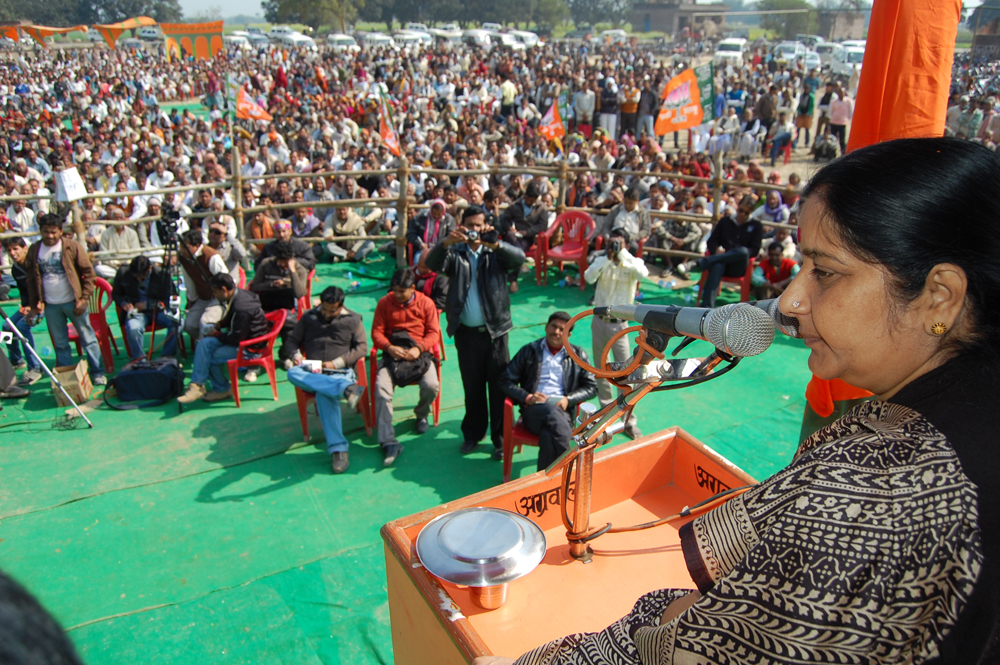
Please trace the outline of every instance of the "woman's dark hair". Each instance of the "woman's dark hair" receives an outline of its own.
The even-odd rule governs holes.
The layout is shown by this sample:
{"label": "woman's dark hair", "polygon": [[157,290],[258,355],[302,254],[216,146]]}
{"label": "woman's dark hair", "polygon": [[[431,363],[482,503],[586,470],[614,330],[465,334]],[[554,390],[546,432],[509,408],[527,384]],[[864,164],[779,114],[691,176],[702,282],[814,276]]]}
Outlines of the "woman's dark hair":
{"label": "woman's dark hair", "polygon": [[401,268],[396,270],[391,279],[390,284],[390,289],[399,288],[409,288],[415,286],[416,282],[416,276],[412,268]]}
{"label": "woman's dark hair", "polygon": [[320,295],[321,302],[332,304],[341,304],[345,302],[345,292],[340,287],[330,286],[324,289]]}
{"label": "woman's dark hair", "polygon": [[955,138],[898,139],[862,148],[832,162],[815,174],[804,189],[801,197],[821,200],[827,211],[827,216],[845,247],[865,260],[885,266],[893,279],[892,290],[897,302],[910,303],[923,292],[927,275],[935,265],[949,263],[962,267],[968,279],[967,295],[974,334],[953,344],[961,352],[981,352],[1000,360],[1000,229],[1000,203],[994,191],[1000,179],[1000,156],[981,145]]}

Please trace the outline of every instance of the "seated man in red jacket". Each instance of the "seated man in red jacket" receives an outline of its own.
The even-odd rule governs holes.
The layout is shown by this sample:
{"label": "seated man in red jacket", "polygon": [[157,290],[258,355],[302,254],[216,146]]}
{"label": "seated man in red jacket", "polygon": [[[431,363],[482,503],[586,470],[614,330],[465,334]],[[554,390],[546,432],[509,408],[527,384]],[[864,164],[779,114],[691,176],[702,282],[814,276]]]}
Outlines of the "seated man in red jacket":
{"label": "seated man in red jacket", "polygon": [[751,284],[756,299],[760,300],[779,297],[791,281],[798,274],[800,267],[795,260],[783,257],[783,245],[778,242],[772,242],[768,247],[767,253],[768,259],[756,266],[751,275]]}
{"label": "seated man in red jacket", "polygon": [[372,327],[372,340],[375,348],[383,352],[378,368],[374,390],[378,440],[383,449],[385,466],[391,465],[402,450],[394,431],[392,401],[395,386],[418,384],[420,388],[419,400],[415,410],[417,420],[415,431],[420,435],[428,430],[428,417],[433,402],[440,388],[435,361],[430,357],[434,350],[442,341],[437,310],[432,300],[415,289],[415,275],[411,268],[396,270],[390,283],[391,292],[379,300],[374,315]]}

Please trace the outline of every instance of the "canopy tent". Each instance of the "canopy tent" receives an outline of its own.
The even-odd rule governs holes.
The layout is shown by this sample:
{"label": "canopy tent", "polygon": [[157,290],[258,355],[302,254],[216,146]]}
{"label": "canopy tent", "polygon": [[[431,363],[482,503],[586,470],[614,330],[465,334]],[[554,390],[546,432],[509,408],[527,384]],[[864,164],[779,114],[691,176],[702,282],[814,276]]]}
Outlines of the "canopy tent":
{"label": "canopy tent", "polygon": [[102,36],[109,47],[113,49],[116,48],[116,40],[124,31],[146,26],[152,26],[156,25],[156,21],[149,17],[142,16],[111,24],[98,24],[93,26]]}
{"label": "canopy tent", "polygon": [[[57,34],[64,34],[75,31],[88,31],[87,25],[80,25],[60,28],[34,25],[23,25],[19,28],[47,49],[49,45],[45,42],[45,38]],[[3,33],[7,36],[6,29]],[[14,32],[17,32],[15,27]]]}
{"label": "canopy tent", "polygon": [[182,53],[193,56],[197,59],[208,59],[223,51],[223,21],[203,23],[161,23],[160,27],[166,38],[166,50],[168,55],[174,54],[180,57]]}

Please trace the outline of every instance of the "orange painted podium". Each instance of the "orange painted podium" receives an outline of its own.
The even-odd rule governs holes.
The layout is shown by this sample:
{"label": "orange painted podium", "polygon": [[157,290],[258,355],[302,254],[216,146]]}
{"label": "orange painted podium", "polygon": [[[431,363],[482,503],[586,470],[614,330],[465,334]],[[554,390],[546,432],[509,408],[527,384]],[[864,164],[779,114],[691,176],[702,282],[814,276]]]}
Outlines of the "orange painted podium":
{"label": "orange painted podium", "polygon": [[[600,630],[629,612],[640,595],[661,588],[695,588],[686,570],[677,532],[686,519],[645,530],[606,534],[590,542],[594,555],[590,564],[571,559],[560,512],[564,502],[561,472],[552,477],[537,473],[387,524],[381,530],[384,543],[395,664],[463,665],[479,655],[517,656],[548,641],[568,634]],[[622,527],[640,524],[673,515],[724,490],[756,483],[749,475],[679,428],[673,428],[596,452],[594,466],[590,524]],[[490,507],[516,512],[535,522],[545,533],[547,546],[543,561],[533,572],[510,583],[507,602],[495,610],[484,610],[472,602],[470,589],[439,580],[422,567],[414,546],[421,529],[437,516],[468,507]]]}

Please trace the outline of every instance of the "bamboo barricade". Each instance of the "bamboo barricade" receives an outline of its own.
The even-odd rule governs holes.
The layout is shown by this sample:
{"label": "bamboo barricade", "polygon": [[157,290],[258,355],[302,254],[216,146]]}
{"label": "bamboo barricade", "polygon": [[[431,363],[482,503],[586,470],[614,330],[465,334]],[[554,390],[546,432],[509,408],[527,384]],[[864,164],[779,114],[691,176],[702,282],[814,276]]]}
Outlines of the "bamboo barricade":
{"label": "bamboo barricade", "polygon": [[[650,211],[651,218],[717,224],[721,216],[723,190],[728,181],[722,178],[722,156],[720,152],[713,156],[714,176],[708,178],[670,172],[654,172],[593,168],[586,166],[571,167],[565,159],[551,165],[526,168],[494,165],[489,168],[462,170],[410,167],[405,157],[401,157],[396,170],[338,170],[314,173],[268,174],[260,178],[248,178],[242,175],[238,144],[233,142],[231,180],[138,191],[88,193],[71,204],[74,231],[80,241],[85,239],[85,228],[91,226],[127,226],[158,221],[162,216],[147,216],[135,219],[83,221],[79,202],[85,199],[118,199],[142,196],[158,196],[210,189],[233,187],[234,208],[221,211],[193,212],[183,216],[189,220],[226,215],[234,216],[238,239],[244,244],[264,244],[270,240],[246,239],[245,222],[248,215],[276,210],[289,211],[304,208],[316,209],[350,207],[397,208],[397,226],[395,238],[385,235],[363,235],[307,238],[298,238],[308,243],[368,240],[393,240],[396,246],[397,265],[404,266],[406,262],[405,240],[409,209],[428,209],[429,203],[418,204],[410,201],[403,184],[408,183],[411,175],[448,176],[457,180],[464,176],[528,175],[555,178],[557,182],[555,212],[580,211],[599,216],[607,213],[607,209],[565,206],[571,176],[578,173],[619,175],[710,184],[712,188],[713,215],[699,215],[672,212]],[[243,207],[243,180],[355,177],[394,174],[400,185],[400,194],[395,197],[375,197],[326,201],[307,201],[261,206]],[[135,250],[90,253],[96,258],[158,253],[158,247],[145,247]],[[700,259],[700,254],[679,250],[644,247],[644,253]],[[758,190],[798,191],[790,186],[748,181],[745,185]],[[56,195],[47,196],[29,195],[0,196],[0,201],[31,200],[48,200],[55,204]],[[37,232],[0,232],[0,239],[38,236]],[[772,223],[765,226],[795,230],[795,225]]]}

